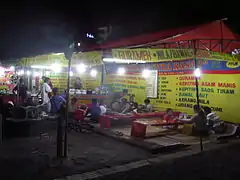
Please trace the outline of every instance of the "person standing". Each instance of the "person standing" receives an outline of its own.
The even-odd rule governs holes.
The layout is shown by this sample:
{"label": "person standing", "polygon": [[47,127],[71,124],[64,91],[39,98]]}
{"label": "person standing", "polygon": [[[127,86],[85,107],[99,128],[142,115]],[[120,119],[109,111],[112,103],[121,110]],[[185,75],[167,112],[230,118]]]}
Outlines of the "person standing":
{"label": "person standing", "polygon": [[49,113],[51,110],[51,105],[49,95],[49,93],[53,92],[52,91],[51,87],[49,85],[49,80],[50,80],[49,78],[45,78],[44,81],[43,85],[42,86],[42,92],[41,90],[42,94],[42,100],[44,107],[46,113]]}
{"label": "person standing", "polygon": [[58,88],[53,88],[53,95],[50,99],[51,105],[51,113],[55,114],[59,112],[61,110],[62,106],[64,106],[66,103],[66,101],[62,96],[58,95]]}
{"label": "person standing", "polygon": [[19,93],[20,103],[23,104],[26,102],[27,98],[27,88],[25,84],[24,85],[24,81],[21,77],[19,80],[19,82],[15,87],[13,90],[13,94],[16,94],[16,91],[18,95]]}
{"label": "person standing", "polygon": [[82,89],[82,83],[80,78],[78,77],[76,77],[74,85],[75,90],[76,89]]}

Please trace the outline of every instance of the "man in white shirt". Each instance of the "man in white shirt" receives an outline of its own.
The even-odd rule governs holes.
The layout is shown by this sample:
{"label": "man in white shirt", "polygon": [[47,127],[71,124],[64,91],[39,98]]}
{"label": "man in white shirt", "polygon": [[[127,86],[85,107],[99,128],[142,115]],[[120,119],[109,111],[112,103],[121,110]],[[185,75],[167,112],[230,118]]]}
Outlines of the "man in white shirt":
{"label": "man in white shirt", "polygon": [[46,113],[49,113],[51,110],[51,105],[49,95],[50,92],[51,94],[52,90],[48,83],[49,83],[50,79],[49,78],[45,78],[44,83],[42,86],[42,92],[41,90],[42,94],[42,100],[45,110]]}
{"label": "man in white shirt", "polygon": [[149,103],[151,103],[149,99],[145,99],[144,101],[145,107],[145,111],[148,112],[152,112],[153,110],[153,108],[151,104]]}

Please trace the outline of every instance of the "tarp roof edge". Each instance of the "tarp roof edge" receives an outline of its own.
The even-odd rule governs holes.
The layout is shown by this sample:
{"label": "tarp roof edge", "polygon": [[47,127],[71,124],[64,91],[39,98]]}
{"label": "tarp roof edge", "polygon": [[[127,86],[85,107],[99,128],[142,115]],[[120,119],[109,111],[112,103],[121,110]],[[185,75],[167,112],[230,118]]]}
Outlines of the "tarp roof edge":
{"label": "tarp roof edge", "polygon": [[[179,34],[182,35],[192,32],[196,29],[200,29],[202,27],[215,23],[220,23],[222,22],[224,30],[225,30],[232,33],[235,38],[232,38],[232,40],[237,40],[240,36],[236,34],[235,34],[224,24],[223,20],[218,20],[196,26],[192,26],[188,27],[169,30],[156,32],[154,33],[141,35],[128,38],[124,38],[118,41],[109,42],[104,44],[91,47],[88,49],[86,50],[88,51],[100,49],[106,49],[117,48],[121,47],[134,46],[146,44],[150,44],[155,42],[158,41],[166,39],[170,39],[175,36]],[[165,34],[166,36],[169,35],[168,37],[162,37],[159,35],[163,35]],[[178,31],[181,33],[177,33],[173,34],[175,32],[176,32]],[[201,39],[201,37],[198,38]]]}

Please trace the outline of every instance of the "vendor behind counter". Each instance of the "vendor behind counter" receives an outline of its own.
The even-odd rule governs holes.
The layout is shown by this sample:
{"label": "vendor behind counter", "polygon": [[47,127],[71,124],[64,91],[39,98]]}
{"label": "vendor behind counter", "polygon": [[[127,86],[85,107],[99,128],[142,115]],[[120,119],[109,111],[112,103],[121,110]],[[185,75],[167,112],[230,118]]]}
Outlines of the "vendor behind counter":
{"label": "vendor behind counter", "polygon": [[114,92],[110,98],[111,100],[111,102],[113,102],[117,100],[119,100],[123,98],[126,98],[128,94],[128,89],[124,89],[120,92]]}

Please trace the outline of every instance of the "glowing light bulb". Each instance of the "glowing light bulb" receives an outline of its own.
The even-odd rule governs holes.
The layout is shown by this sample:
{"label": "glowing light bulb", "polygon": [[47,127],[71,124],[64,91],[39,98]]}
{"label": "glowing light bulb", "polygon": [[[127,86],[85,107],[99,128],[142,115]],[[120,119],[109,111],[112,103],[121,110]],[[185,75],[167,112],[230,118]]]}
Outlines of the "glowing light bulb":
{"label": "glowing light bulb", "polygon": [[77,66],[77,71],[82,74],[83,73],[86,71],[86,66],[83,64],[81,64]]}
{"label": "glowing light bulb", "polygon": [[31,71],[27,70],[29,71],[26,72],[28,77],[29,75],[30,77]]}
{"label": "glowing light bulb", "polygon": [[201,72],[200,68],[196,68],[194,71],[194,73],[195,77],[199,78],[201,76]]}
{"label": "glowing light bulb", "polygon": [[97,75],[97,71],[94,69],[92,69],[90,73],[90,74],[92,77],[96,77]]}
{"label": "glowing light bulb", "polygon": [[56,73],[60,73],[62,69],[61,65],[57,63],[53,64],[51,67],[52,71],[54,71]]}
{"label": "glowing light bulb", "polygon": [[142,72],[142,77],[146,78],[150,76],[150,70],[146,69],[145,68]]}
{"label": "glowing light bulb", "polygon": [[120,75],[124,75],[125,73],[125,68],[118,68],[118,74]]}

